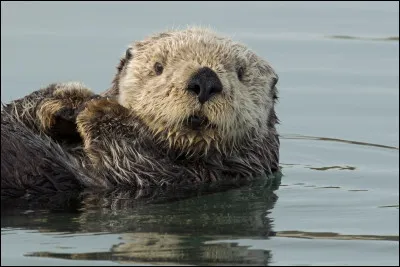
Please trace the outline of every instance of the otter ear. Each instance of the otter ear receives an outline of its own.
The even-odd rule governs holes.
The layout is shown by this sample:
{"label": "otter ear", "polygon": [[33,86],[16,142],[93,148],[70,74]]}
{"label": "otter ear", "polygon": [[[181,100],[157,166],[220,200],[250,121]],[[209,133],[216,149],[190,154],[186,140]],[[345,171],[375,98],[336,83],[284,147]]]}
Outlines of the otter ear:
{"label": "otter ear", "polygon": [[254,61],[258,61],[262,63],[258,65],[259,72],[260,70],[261,75],[265,75],[265,76],[267,80],[266,85],[265,84],[267,91],[269,88],[270,92],[270,96],[271,95],[274,102],[278,99],[278,91],[276,87],[277,83],[278,83],[279,77],[274,70],[269,64],[267,61],[258,57],[253,57],[257,60]]}
{"label": "otter ear", "polygon": [[127,64],[133,57],[133,52],[132,47],[130,47],[125,51],[125,56],[121,58],[119,63],[117,67],[117,72],[112,82],[112,87],[110,88],[106,91],[102,93],[103,96],[114,97],[116,97],[119,93],[119,83],[121,75],[125,69]]}
{"label": "otter ear", "polygon": [[[274,75],[271,80],[270,84],[270,88],[273,101],[274,105],[278,99],[278,91],[276,86],[278,82],[279,78],[276,74],[275,72]],[[271,128],[275,127],[275,124],[279,124],[279,120],[276,114],[274,107],[273,107],[270,112],[268,119],[268,126]]]}
{"label": "otter ear", "polygon": [[276,74],[275,77],[272,78],[272,80],[270,90],[271,88],[272,95],[274,102],[278,99],[278,91],[276,87],[277,82],[278,83],[279,78]]}
{"label": "otter ear", "polygon": [[133,56],[132,48],[130,47],[126,50],[125,57],[125,61],[129,61]]}
{"label": "otter ear", "polygon": [[125,55],[126,56],[120,59],[120,62],[117,68],[118,72],[117,74],[119,77],[119,75],[123,70],[128,62],[133,58],[133,54],[132,47],[130,47],[126,50]]}

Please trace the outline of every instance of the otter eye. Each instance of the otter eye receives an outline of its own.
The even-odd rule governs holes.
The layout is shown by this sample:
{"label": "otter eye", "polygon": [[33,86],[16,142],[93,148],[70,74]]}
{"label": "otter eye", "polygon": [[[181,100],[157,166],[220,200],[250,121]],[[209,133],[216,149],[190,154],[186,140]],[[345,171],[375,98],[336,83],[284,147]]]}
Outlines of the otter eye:
{"label": "otter eye", "polygon": [[163,67],[161,63],[157,62],[156,64],[155,62],[154,69],[157,75],[161,75],[163,71]]}
{"label": "otter eye", "polygon": [[237,71],[237,75],[239,80],[242,81],[244,72],[244,68],[242,67],[240,67]]}

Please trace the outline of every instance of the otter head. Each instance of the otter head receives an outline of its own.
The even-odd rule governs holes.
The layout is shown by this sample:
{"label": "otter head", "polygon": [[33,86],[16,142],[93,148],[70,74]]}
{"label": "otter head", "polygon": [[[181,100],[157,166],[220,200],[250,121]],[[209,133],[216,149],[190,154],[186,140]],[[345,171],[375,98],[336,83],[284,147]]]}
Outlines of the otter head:
{"label": "otter head", "polygon": [[118,93],[119,103],[133,112],[142,119],[158,138],[168,142],[171,147],[187,152],[198,152],[206,154],[211,149],[228,152],[231,148],[240,148],[241,143],[257,136],[265,136],[275,125],[274,103],[276,96],[277,75],[269,64],[243,45],[216,34],[210,30],[199,28],[190,28],[185,30],[165,32],[135,43],[128,49],[118,68],[118,73],[114,80],[114,90]]}

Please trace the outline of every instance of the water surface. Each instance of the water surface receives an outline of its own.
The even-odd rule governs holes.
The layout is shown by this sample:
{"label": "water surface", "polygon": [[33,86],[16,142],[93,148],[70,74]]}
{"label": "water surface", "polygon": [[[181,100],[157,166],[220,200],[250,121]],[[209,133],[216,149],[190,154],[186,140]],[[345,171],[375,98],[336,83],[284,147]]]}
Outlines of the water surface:
{"label": "water surface", "polygon": [[280,76],[278,112],[280,120],[282,181],[277,190],[259,183],[237,189],[180,200],[155,203],[140,203],[115,195],[103,209],[98,202],[80,211],[53,212],[46,210],[25,210],[2,214],[1,265],[102,265],[137,264],[304,265],[398,265],[399,257],[399,8],[398,2],[185,2],[178,2],[52,3],[36,2],[14,3],[1,1],[1,96],[3,103],[56,81],[79,80],[99,92],[109,87],[118,60],[130,42],[165,29],[193,24],[210,26],[246,44],[270,62]]}

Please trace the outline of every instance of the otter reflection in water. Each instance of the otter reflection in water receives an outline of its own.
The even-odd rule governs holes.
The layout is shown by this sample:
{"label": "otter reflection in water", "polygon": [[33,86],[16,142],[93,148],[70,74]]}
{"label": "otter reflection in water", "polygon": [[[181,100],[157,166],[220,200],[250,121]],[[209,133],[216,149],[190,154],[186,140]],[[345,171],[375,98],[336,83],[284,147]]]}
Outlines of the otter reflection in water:
{"label": "otter reflection in water", "polygon": [[[79,260],[98,260],[115,261],[123,263],[153,263],[218,265],[268,265],[272,256],[269,250],[252,250],[234,243],[207,243],[211,241],[245,238],[260,239],[267,239],[275,234],[271,228],[271,219],[267,216],[278,198],[273,191],[278,188],[280,181],[280,174],[273,179],[273,184],[260,185],[261,181],[252,185],[217,193],[210,194],[182,199],[178,201],[162,198],[146,198],[135,200],[131,193],[118,191],[108,196],[86,195],[78,211],[69,215],[62,213],[40,213],[16,214],[15,210],[11,214],[2,214],[2,227],[10,227],[37,230],[49,234],[53,232],[71,234],[104,232],[117,234],[121,238],[114,244],[110,244],[110,250],[105,252],[79,253],[55,253],[49,250],[45,251],[38,250],[30,252],[27,256],[42,257],[50,257]],[[165,196],[172,195],[168,192]]]}

